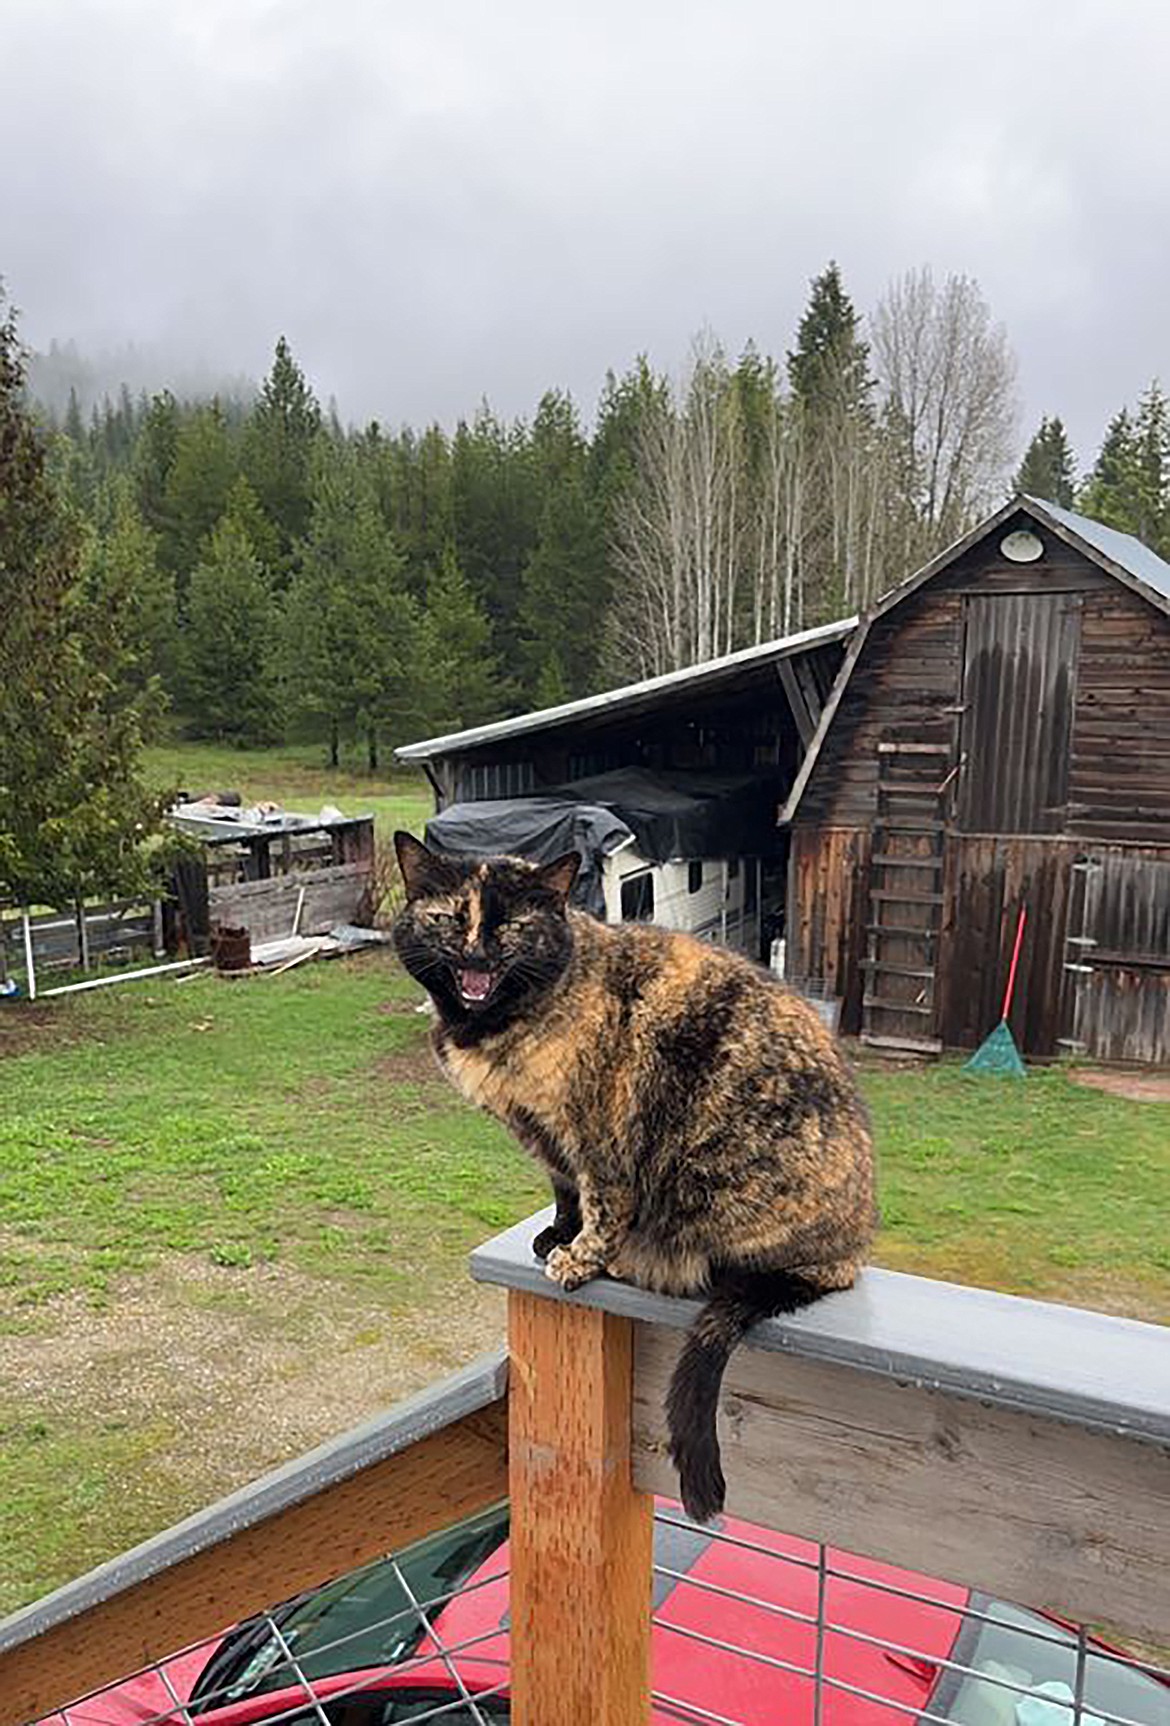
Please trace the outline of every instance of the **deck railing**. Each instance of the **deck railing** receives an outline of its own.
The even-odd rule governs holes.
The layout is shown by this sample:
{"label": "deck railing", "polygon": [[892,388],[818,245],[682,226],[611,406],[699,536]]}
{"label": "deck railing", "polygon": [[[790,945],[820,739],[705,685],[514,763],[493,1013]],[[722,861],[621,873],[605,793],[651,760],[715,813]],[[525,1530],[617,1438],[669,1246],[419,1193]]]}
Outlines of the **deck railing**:
{"label": "deck railing", "polygon": [[[490,1359],[223,1502],[0,1624],[0,1726],[18,1726],[311,1586],[510,1496],[510,1671],[473,1694],[452,1651],[444,1653],[463,1690],[433,1710],[434,1719],[492,1722],[488,1695],[520,1726],[634,1726],[651,1718],[755,1724],[774,1717],[830,1723],[846,1698],[906,1720],[910,1705],[841,1663],[842,1643],[882,1645],[907,1673],[946,1668],[949,1700],[921,1718],[1012,1723],[1032,1681],[1003,1658],[965,1665],[960,1642],[946,1659],[868,1628],[865,1614],[834,1618],[842,1592],[879,1589],[921,1613],[948,1611],[1003,1638],[1037,1636],[1067,1653],[1068,1687],[1041,1694],[1050,1726],[1144,1726],[1170,1718],[1170,1687],[1151,1677],[1129,1706],[1112,1705],[1097,1681],[1110,1657],[1085,1626],[1143,1645],[1149,1673],[1170,1641],[1170,1334],[1162,1327],[874,1270],[857,1287],[789,1320],[761,1324],[728,1367],[720,1424],[729,1513],[759,1526],[755,1537],[727,1525],[701,1538],[801,1573],[800,1588],[761,1597],[690,1571],[661,1540],[697,1534],[653,1496],[675,1492],[661,1415],[664,1389],[693,1306],[601,1280],[567,1297],[546,1281],[530,1253],[535,1217],[473,1254],[472,1275],[509,1289],[508,1361]],[[716,1672],[722,1659],[755,1662],[766,1685],[805,1684],[809,1706],[750,1715],[673,1685],[671,1651],[682,1639]],[[994,1600],[1020,1601],[1049,1615],[1049,1629],[1009,1630]],[[301,1717],[332,1726],[339,1698],[318,1696],[307,1677]],[[688,1592],[689,1612],[653,1609],[651,1579]],[[798,1643],[779,1652],[758,1626],[781,1617],[799,1625]],[[880,1576],[867,1559],[948,1580],[963,1589]],[[433,1638],[444,1601],[412,1603]],[[181,1701],[158,1718],[191,1720]]]}

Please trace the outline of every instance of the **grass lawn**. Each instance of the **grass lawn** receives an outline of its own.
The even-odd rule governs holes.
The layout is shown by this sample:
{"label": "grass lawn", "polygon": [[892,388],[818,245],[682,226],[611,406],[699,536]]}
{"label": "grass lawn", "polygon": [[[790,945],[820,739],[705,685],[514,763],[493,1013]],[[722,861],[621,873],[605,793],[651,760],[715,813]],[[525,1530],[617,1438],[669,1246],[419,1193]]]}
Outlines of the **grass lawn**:
{"label": "grass lawn", "polygon": [[267,798],[304,813],[313,813],[326,801],[348,814],[374,813],[379,835],[387,839],[397,826],[419,831],[434,807],[430,787],[421,772],[405,770],[392,761],[386,771],[373,774],[355,761],[336,769],[328,767],[322,745],[304,744],[262,749],[237,749],[229,745],[175,741],[149,748],[145,753],[148,778],[161,787],[178,787],[195,795],[210,790],[238,790],[247,802]]}
{"label": "grass lawn", "polygon": [[497,1309],[476,1329],[462,1265],[470,1246],[544,1200],[534,1167],[486,1119],[463,1107],[433,1071],[413,987],[378,955],[230,982],[207,976],[97,992],[39,1008],[0,1008],[0,1613],[32,1597],[459,1362],[496,1340]]}
{"label": "grass lawn", "polygon": [[[460,1104],[432,1071],[413,986],[380,955],[234,982],[204,976],[1,1011],[0,1053],[0,1611],[32,1597],[495,1341],[500,1312],[466,1281],[463,1258],[472,1244],[546,1200],[542,1179],[498,1127]],[[1078,1086],[1060,1069],[1034,1073],[1025,1083],[971,1079],[947,1064],[921,1070],[864,1072],[879,1143],[885,1225],[877,1257],[889,1266],[1170,1320],[1170,1247],[1157,1221],[1170,1213],[1170,1106],[1126,1101]]]}

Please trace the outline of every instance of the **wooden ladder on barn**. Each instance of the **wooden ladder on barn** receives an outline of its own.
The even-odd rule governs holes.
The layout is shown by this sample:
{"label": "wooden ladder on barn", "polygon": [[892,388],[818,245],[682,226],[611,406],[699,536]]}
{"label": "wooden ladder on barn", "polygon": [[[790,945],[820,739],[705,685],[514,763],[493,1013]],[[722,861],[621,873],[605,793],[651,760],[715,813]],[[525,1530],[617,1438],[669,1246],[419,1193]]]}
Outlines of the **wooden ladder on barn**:
{"label": "wooden ladder on barn", "polygon": [[882,742],[878,745],[877,800],[872,833],[861,1041],[876,1047],[936,1054],[942,1045],[933,1033],[938,949],[942,922],[945,819],[950,744]]}

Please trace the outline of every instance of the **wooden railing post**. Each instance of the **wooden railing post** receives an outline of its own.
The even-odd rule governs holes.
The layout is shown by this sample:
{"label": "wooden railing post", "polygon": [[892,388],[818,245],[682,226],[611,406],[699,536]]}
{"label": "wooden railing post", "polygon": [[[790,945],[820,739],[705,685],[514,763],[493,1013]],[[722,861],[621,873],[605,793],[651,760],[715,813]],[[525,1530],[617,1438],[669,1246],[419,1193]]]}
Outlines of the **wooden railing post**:
{"label": "wooden railing post", "polygon": [[511,1511],[511,1614],[512,1718],[517,1726],[637,1726],[648,1719],[653,1500],[632,1486],[630,1467],[633,1343],[630,1319],[513,1289],[509,1294],[509,1468]]}

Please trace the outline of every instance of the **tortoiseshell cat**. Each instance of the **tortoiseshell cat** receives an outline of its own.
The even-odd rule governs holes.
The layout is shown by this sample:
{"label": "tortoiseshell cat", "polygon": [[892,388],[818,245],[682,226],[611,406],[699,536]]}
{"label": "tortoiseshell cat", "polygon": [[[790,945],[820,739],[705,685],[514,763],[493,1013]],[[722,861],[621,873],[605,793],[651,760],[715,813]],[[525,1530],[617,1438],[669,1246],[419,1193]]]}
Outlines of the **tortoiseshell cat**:
{"label": "tortoiseshell cat", "polygon": [[672,1452],[687,1513],[703,1522],[723,1508],[725,1489],[716,1434],[717,1395],[728,1356],[749,1327],[762,1316],[790,1312],[853,1282],[875,1230],[872,1148],[865,1111],[841,1054],[813,1010],[764,972],[726,950],[645,925],[608,926],[566,905],[580,859],[572,852],[542,867],[511,858],[481,860],[440,856],[401,832],[395,841],[408,899],[393,932],[401,962],[430,993],[439,1014],[433,1042],[442,1069],[463,1094],[504,1122],[549,1171],[556,1201],[556,1219],[533,1243],[549,1277],[569,1290],[604,1272],[658,1292],[709,1296],[683,1347],[666,1402]]}

